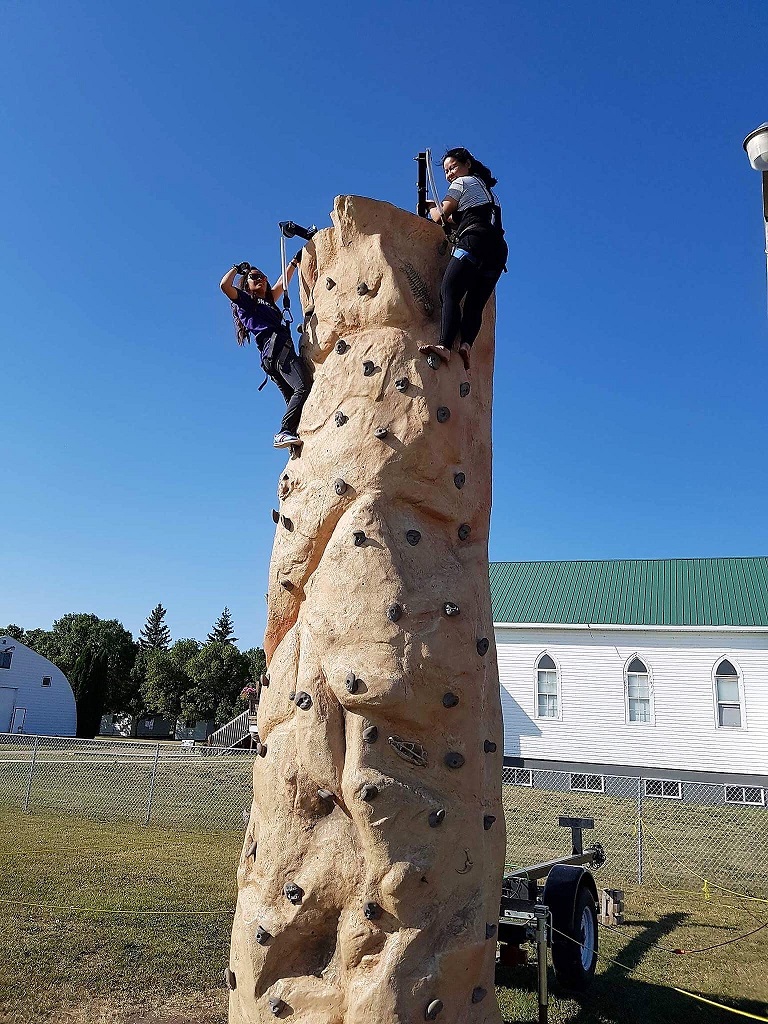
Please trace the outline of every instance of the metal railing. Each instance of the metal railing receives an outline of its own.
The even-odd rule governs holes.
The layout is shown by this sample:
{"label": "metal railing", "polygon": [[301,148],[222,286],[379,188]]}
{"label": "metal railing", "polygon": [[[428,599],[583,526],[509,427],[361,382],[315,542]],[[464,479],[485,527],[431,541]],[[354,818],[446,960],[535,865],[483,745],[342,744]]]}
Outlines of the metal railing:
{"label": "metal railing", "polygon": [[248,736],[251,717],[251,713],[248,709],[212,733],[208,740],[208,745],[230,748],[235,746]]}

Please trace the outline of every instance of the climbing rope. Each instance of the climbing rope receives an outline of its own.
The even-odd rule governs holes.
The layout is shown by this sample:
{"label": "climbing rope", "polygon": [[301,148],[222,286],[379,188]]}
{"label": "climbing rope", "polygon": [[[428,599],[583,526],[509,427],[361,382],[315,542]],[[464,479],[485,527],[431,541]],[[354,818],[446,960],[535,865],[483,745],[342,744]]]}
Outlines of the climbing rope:
{"label": "climbing rope", "polygon": [[440,222],[445,228],[446,224],[442,211],[442,204],[437,189],[432,166],[431,150],[428,147],[425,151],[426,157],[426,169],[428,186],[437,209],[440,213]]}
{"label": "climbing rope", "polygon": [[285,237],[281,230],[280,241],[281,267],[283,288],[282,298],[283,314],[283,320],[286,325],[289,325],[294,321],[290,309],[290,300],[287,273],[287,267]]}

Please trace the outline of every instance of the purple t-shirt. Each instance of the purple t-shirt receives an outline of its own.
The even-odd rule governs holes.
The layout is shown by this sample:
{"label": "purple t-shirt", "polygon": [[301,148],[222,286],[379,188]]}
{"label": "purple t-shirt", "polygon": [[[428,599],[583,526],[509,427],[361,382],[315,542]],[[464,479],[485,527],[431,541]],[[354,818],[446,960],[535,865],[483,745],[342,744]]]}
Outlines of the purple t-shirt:
{"label": "purple t-shirt", "polygon": [[238,288],[237,293],[237,299],[233,301],[237,309],[238,318],[253,336],[259,350],[263,348],[264,343],[270,335],[284,327],[281,313],[277,306],[265,299],[253,296]]}

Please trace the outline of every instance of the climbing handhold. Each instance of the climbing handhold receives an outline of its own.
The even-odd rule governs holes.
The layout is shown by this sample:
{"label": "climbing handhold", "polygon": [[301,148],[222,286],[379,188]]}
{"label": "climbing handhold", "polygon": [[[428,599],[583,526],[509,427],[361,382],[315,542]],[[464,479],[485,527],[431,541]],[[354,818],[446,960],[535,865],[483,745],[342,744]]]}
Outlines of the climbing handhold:
{"label": "climbing handhold", "polygon": [[493,924],[486,924],[486,939],[492,938],[496,935],[497,931],[497,925]]}
{"label": "climbing handhold", "polygon": [[359,688],[359,681],[355,675],[354,672],[350,671],[347,676],[345,682],[346,688],[351,695],[357,692]]}
{"label": "climbing handhold", "polygon": [[470,525],[465,523],[460,525],[458,529],[458,536],[461,541],[465,540],[469,537],[471,530]]}
{"label": "climbing handhold", "polygon": [[374,726],[369,726],[363,730],[362,734],[364,741],[369,743],[373,743],[377,741],[378,737],[378,727]]}
{"label": "climbing handhold", "polygon": [[311,317],[315,311],[315,307],[311,305],[304,310],[304,317],[307,318]]}
{"label": "climbing handhold", "polygon": [[266,945],[272,937],[270,933],[265,929],[261,926],[258,926],[255,934],[256,942],[261,945]]}
{"label": "climbing handhold", "polygon": [[428,818],[429,826],[433,828],[439,827],[442,823],[445,817],[445,808],[440,808],[431,812],[430,813]]}
{"label": "climbing handhold", "polygon": [[328,277],[326,277],[326,287],[329,291],[335,287],[336,283],[332,278]]}
{"label": "climbing handhold", "polygon": [[367,802],[373,801],[379,794],[378,787],[372,784],[367,784],[362,787],[360,793],[361,799]]}
{"label": "climbing handhold", "polygon": [[277,510],[273,509],[272,512],[272,518],[274,523],[277,524],[280,520],[280,514]]}
{"label": "climbing handhold", "polygon": [[276,998],[270,998],[269,1003],[270,1009],[273,1015],[277,1016],[281,1014],[284,1009],[286,1005],[282,999]]}
{"label": "climbing handhold", "polygon": [[470,387],[470,383],[465,381],[460,384],[459,391],[460,397],[467,397],[469,394],[471,389]]}
{"label": "climbing handhold", "polygon": [[257,850],[257,841],[253,841],[249,846],[245,853],[245,859],[248,859],[254,856]]}
{"label": "climbing handhold", "polygon": [[337,478],[334,483],[334,488],[337,495],[343,495],[346,491],[348,487],[347,483],[341,478]]}
{"label": "climbing handhold", "polygon": [[493,825],[496,819],[495,815],[485,815],[483,820],[483,824],[484,830],[488,831]]}
{"label": "climbing handhold", "polygon": [[457,472],[454,476],[454,483],[457,489],[461,489],[464,487],[466,480],[465,474],[462,472]]}
{"label": "climbing handhold", "polygon": [[427,363],[431,368],[435,370],[439,368],[442,361],[439,356],[433,354],[429,354],[426,359]]}
{"label": "climbing handhold", "polygon": [[376,902],[371,901],[365,903],[363,909],[364,915],[367,920],[377,920],[382,916],[383,910]]}
{"label": "climbing handhold", "polygon": [[357,530],[353,532],[354,544],[356,546],[361,546],[365,544],[366,538],[366,534],[361,530]]}
{"label": "climbing handhold", "polygon": [[294,585],[291,580],[283,579],[281,582],[281,586],[285,589],[289,591],[293,589]]}
{"label": "climbing handhold", "polygon": [[387,608],[387,618],[392,622],[396,622],[401,618],[403,610],[399,604],[393,603]]}
{"label": "climbing handhold", "polygon": [[348,420],[348,417],[341,411],[337,411],[334,417],[335,423],[337,427],[343,426]]}
{"label": "climbing handhold", "polygon": [[363,373],[365,377],[371,376],[374,372],[376,367],[374,362],[370,360],[365,360],[363,363]]}
{"label": "climbing handhold", "polygon": [[224,981],[226,986],[229,991],[234,991],[237,986],[235,973],[228,966],[224,972]]}
{"label": "climbing handhold", "polygon": [[474,988],[472,993],[471,1000],[473,1004],[479,1003],[485,998],[487,994],[487,990],[484,988],[479,986]]}
{"label": "climbing handhold", "polygon": [[288,530],[289,532],[293,530],[293,524],[292,520],[288,517],[283,515],[279,518],[281,518],[281,522],[284,528]]}
{"label": "climbing handhold", "polygon": [[425,1020],[435,1020],[443,1009],[443,1004],[441,1000],[434,1000],[428,1004],[425,1013]]}
{"label": "climbing handhold", "polygon": [[444,762],[449,769],[457,769],[462,767],[465,762],[465,758],[458,752],[450,752],[445,755]]}
{"label": "climbing handhold", "polygon": [[295,883],[287,882],[283,888],[283,894],[292,904],[297,905],[301,904],[304,894],[304,890]]}
{"label": "climbing handhold", "polygon": [[476,648],[479,655],[484,656],[487,652],[489,648],[489,642],[488,638],[482,638],[477,640]]}
{"label": "climbing handhold", "polygon": [[447,421],[450,417],[450,410],[446,407],[438,407],[436,415],[438,422],[443,423]]}
{"label": "climbing handhold", "polygon": [[369,289],[368,285],[364,282],[360,282],[357,287],[357,294],[362,296],[368,293]]}
{"label": "climbing handhold", "polygon": [[294,699],[296,706],[302,710],[306,711],[310,709],[312,705],[312,698],[310,694],[303,691],[297,692]]}
{"label": "climbing handhold", "polygon": [[260,682],[262,687],[268,687],[270,683],[270,677],[268,673],[263,673],[260,678]]}
{"label": "climbing handhold", "polygon": [[338,354],[343,354],[347,351],[349,347],[345,340],[339,339],[336,344],[335,349]]}
{"label": "climbing handhold", "polygon": [[333,793],[325,789],[318,789],[317,794],[320,799],[325,800],[333,799]]}
{"label": "climbing handhold", "polygon": [[388,736],[388,742],[398,755],[409,763],[417,767],[426,767],[428,763],[428,755],[425,747],[416,741],[408,741],[397,736]]}
{"label": "climbing handhold", "polygon": [[374,434],[377,439],[385,439],[388,435],[388,429],[384,427],[380,427],[375,429]]}
{"label": "climbing handhold", "polygon": [[461,699],[454,693],[449,691],[444,694],[442,701],[444,708],[452,708],[458,705]]}
{"label": "climbing handhold", "polygon": [[456,616],[460,614],[460,610],[459,606],[452,602],[445,602],[443,606],[443,610],[445,615],[449,617]]}
{"label": "climbing handhold", "polygon": [[485,740],[484,743],[484,749],[483,747],[485,753],[491,753],[496,752],[497,748],[497,744],[489,740]]}
{"label": "climbing handhold", "polygon": [[398,391],[402,393],[406,391],[410,385],[409,379],[404,377],[396,380],[395,382],[395,386]]}
{"label": "climbing handhold", "polygon": [[413,546],[417,545],[421,538],[421,533],[417,530],[412,529],[407,531],[406,532],[406,539],[409,544]]}
{"label": "climbing handhold", "polygon": [[266,756],[267,752],[267,748],[266,744],[259,742],[255,744],[255,750],[256,754],[262,758]]}

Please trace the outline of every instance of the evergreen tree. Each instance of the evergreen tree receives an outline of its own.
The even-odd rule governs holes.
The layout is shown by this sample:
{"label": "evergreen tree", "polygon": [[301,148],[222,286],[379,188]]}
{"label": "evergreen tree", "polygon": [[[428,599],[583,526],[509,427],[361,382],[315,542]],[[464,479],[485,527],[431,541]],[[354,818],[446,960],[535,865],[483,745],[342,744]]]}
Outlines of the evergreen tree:
{"label": "evergreen tree", "polygon": [[207,637],[208,643],[229,643],[233,644],[237,643],[237,639],[234,635],[234,629],[231,614],[226,606],[216,622],[212,630]]}
{"label": "evergreen tree", "polygon": [[166,611],[160,602],[148,616],[145,625],[140,631],[139,642],[140,647],[146,649],[167,649],[171,639],[170,629],[164,622]]}
{"label": "evergreen tree", "polygon": [[13,624],[9,624],[6,628],[0,628],[0,635],[7,635],[20,642],[25,642],[25,630],[17,625]]}

